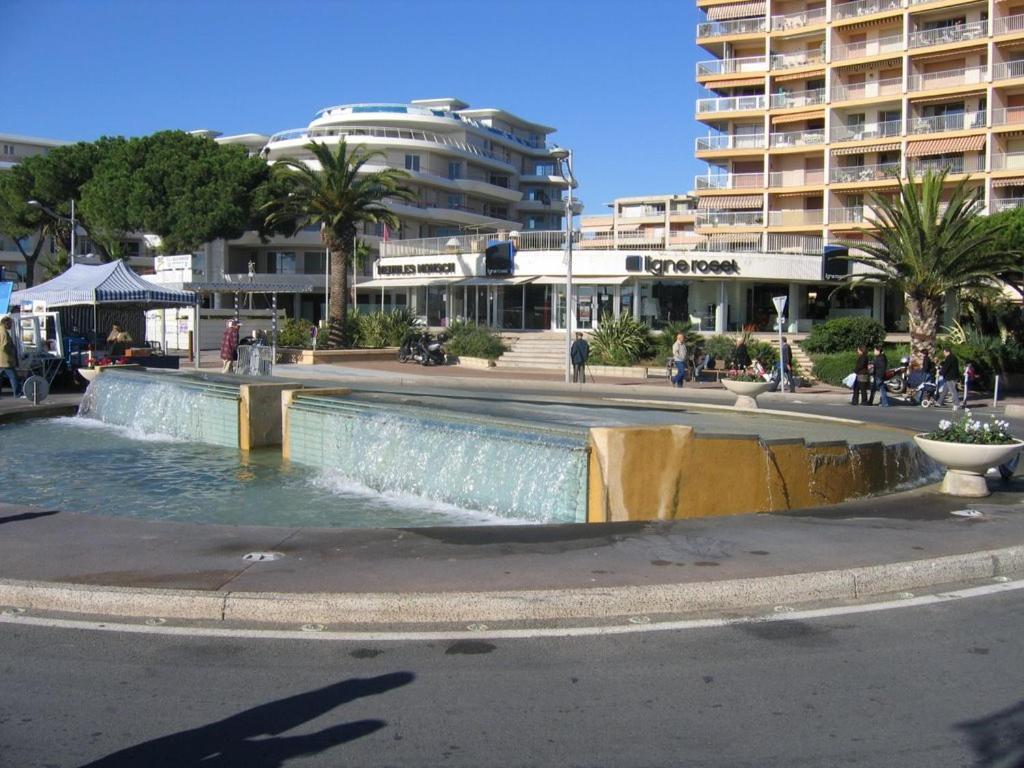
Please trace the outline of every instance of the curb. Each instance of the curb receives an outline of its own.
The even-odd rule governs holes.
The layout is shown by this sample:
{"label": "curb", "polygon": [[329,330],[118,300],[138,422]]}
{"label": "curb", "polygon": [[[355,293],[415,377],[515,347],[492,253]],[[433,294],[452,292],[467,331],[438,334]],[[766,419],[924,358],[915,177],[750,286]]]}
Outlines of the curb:
{"label": "curb", "polygon": [[999,576],[1024,574],[1024,544],[1012,547],[918,560],[829,571],[697,583],[566,590],[424,593],[301,594],[228,592],[216,593],[192,590],[145,589],[9,580],[0,580],[0,605],[21,609],[97,615],[118,618],[159,618],[277,624],[413,625],[500,621],[602,620],[643,615],[761,608],[765,606],[826,600],[854,600],[881,594]]}

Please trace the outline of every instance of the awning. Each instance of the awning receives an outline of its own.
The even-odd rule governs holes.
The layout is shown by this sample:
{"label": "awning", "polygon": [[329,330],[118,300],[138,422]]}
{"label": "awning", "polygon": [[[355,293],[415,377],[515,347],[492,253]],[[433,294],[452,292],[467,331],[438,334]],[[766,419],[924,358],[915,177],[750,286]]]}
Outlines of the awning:
{"label": "awning", "polygon": [[[884,25],[892,23],[894,19],[891,17],[883,17],[885,16],[863,21],[842,26],[843,30],[854,30]],[[900,8],[896,8],[892,10],[900,10]]]}
{"label": "awning", "polygon": [[464,276],[454,277],[438,277],[423,276],[419,277],[407,277],[390,279],[386,278],[378,278],[359,283],[356,288],[372,288],[376,289],[387,288],[403,288],[453,283],[465,279]]}
{"label": "awning", "polygon": [[776,193],[771,193],[773,198],[792,198],[796,197],[819,196],[823,195],[823,190],[803,190],[805,191],[800,191]]}
{"label": "awning", "polygon": [[772,116],[772,123],[776,125],[779,124],[799,122],[807,120],[824,119],[823,107],[816,110],[794,113]]}
{"label": "awning", "polygon": [[[809,71],[805,70],[797,73],[782,74],[773,76],[773,83],[787,82],[792,81],[814,78],[816,74],[816,70]],[[824,63],[818,63],[817,69],[824,69]]]}
{"label": "awning", "polygon": [[761,209],[763,205],[762,195],[740,195],[738,196],[724,196],[702,197],[698,198],[698,210],[719,211],[723,210],[744,209]]}
{"label": "awning", "polygon": [[905,153],[905,157],[915,157],[940,154],[964,152],[979,151],[984,148],[986,139],[985,135],[976,135],[963,137],[915,141],[908,142]]}
{"label": "awning", "polygon": [[729,20],[746,17],[764,16],[766,4],[765,0],[752,0],[751,2],[747,2],[729,5],[722,5],[710,7],[706,11],[707,19],[711,21]]}
{"label": "awning", "polygon": [[196,303],[196,296],[193,292],[171,289],[145,280],[129,269],[122,260],[117,260],[106,264],[96,265],[75,264],[58,276],[42,284],[13,293],[10,300],[11,306],[16,306],[25,301],[36,300],[44,301],[48,307],[55,307],[90,304],[134,304],[158,307],[191,306]]}
{"label": "awning", "polygon": [[532,282],[536,279],[533,275],[523,277],[475,277],[461,280],[455,285],[460,286],[516,286]]}
{"label": "awning", "polygon": [[[585,284],[604,285],[621,285],[638,275],[591,276],[585,276],[573,275],[573,285]],[[566,281],[565,275],[544,275],[533,279],[532,284],[537,285],[564,285]]]}
{"label": "awning", "polygon": [[736,87],[757,86],[764,84],[764,77],[762,76],[729,81],[715,86],[715,90],[719,90]]}
{"label": "awning", "polygon": [[887,143],[869,146],[851,147],[836,149],[832,151],[832,156],[840,156],[862,154],[866,154],[874,152],[883,152],[899,150],[902,144],[898,143]]}
{"label": "awning", "polygon": [[[911,94],[908,96],[914,105],[930,104],[948,102],[952,103],[961,102],[968,94],[960,91],[959,93],[951,95],[923,97],[917,97]],[[979,92],[986,90],[986,84],[975,84]]]}
{"label": "awning", "polygon": [[843,66],[841,63],[837,63],[834,68],[841,71],[841,73],[891,68],[899,67],[902,68],[902,60],[897,58],[881,61],[869,61],[847,66]]}
{"label": "awning", "polygon": [[993,182],[993,188],[1001,188],[1017,186],[1024,186],[1024,175],[1015,177],[995,179]]}
{"label": "awning", "polygon": [[951,64],[955,65],[949,69],[963,69],[964,66],[961,60],[965,54],[969,55],[978,52],[986,47],[987,43],[981,42],[977,46],[948,51],[919,55],[914,54],[915,49],[910,49],[910,54],[914,63],[918,63],[944,60],[949,59]]}

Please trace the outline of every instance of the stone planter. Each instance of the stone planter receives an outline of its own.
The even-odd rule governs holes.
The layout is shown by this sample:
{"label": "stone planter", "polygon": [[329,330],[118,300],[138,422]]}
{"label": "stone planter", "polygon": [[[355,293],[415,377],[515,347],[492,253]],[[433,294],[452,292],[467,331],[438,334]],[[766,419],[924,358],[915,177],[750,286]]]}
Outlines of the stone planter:
{"label": "stone planter", "polygon": [[947,467],[941,488],[942,492],[951,495],[969,497],[981,497],[988,496],[989,492],[984,475],[989,468],[1005,463],[1024,445],[1024,441],[1016,440],[1011,444],[971,444],[931,440],[919,433],[914,439],[920,449],[931,458]]}
{"label": "stone planter", "polygon": [[738,397],[733,407],[741,409],[758,409],[756,397],[770,389],[770,383],[765,381],[740,381],[722,377],[721,382],[725,388]]}

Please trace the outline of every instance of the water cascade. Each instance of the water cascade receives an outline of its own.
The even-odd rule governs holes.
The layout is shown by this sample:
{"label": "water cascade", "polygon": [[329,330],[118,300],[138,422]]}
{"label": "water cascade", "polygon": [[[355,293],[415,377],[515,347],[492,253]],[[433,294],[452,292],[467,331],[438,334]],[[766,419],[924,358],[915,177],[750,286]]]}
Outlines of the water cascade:
{"label": "water cascade", "polygon": [[439,412],[398,404],[370,405],[349,399],[299,394],[289,407],[286,437],[291,461],[318,467],[383,493],[400,493],[538,523],[586,522],[588,453],[587,433],[584,429],[553,428],[522,422]]}

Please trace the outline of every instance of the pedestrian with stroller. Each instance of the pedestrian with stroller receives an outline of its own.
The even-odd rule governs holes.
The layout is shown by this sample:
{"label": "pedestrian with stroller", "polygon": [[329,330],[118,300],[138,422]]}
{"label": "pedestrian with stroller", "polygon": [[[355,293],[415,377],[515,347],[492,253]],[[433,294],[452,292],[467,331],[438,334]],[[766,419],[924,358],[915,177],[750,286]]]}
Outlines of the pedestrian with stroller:
{"label": "pedestrian with stroller", "polygon": [[687,351],[684,334],[678,333],[675,341],[672,347],[672,361],[676,371],[671,378],[671,383],[678,388],[683,388],[686,370]]}
{"label": "pedestrian with stroller", "polygon": [[957,410],[959,406],[956,384],[960,377],[959,361],[949,346],[945,346],[942,351],[943,357],[939,369],[939,380],[936,386],[936,401],[939,406],[944,402],[947,396],[950,398],[953,411]]}
{"label": "pedestrian with stroller", "polygon": [[879,392],[879,407],[890,407],[885,381],[885,377],[888,366],[887,358],[880,343],[874,346],[874,356],[872,360],[872,388],[868,398],[868,405],[873,405],[875,393]]}
{"label": "pedestrian with stroller", "polygon": [[857,405],[868,404],[868,395],[870,388],[870,376],[869,367],[870,363],[863,344],[857,347],[857,356],[854,369],[854,380],[852,390],[852,394],[851,405]]}
{"label": "pedestrian with stroller", "polygon": [[787,339],[784,336],[781,340],[780,356],[781,364],[781,374],[783,378],[779,382],[784,392],[787,384],[791,393],[795,393],[796,389],[796,384],[792,368],[792,351]]}
{"label": "pedestrian with stroller", "polygon": [[223,334],[221,343],[220,358],[223,362],[222,373],[231,373],[234,369],[238,355],[239,337],[239,322],[235,319],[227,320],[227,326]]}
{"label": "pedestrian with stroller", "polygon": [[570,348],[570,357],[573,373],[572,377],[573,383],[586,383],[585,372],[586,365],[589,358],[589,344],[584,338],[583,333],[577,331],[576,339],[572,344]]}

